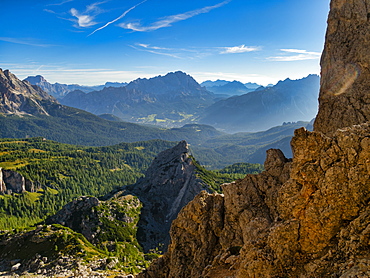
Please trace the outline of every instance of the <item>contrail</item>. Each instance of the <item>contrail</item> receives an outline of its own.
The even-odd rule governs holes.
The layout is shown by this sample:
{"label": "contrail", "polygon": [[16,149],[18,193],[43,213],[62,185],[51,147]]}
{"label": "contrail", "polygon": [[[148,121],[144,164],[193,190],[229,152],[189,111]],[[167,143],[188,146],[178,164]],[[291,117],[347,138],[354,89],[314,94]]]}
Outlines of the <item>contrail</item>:
{"label": "contrail", "polygon": [[113,23],[121,19],[125,16],[132,10],[136,8],[138,6],[142,4],[148,0],[145,0],[127,10],[120,16],[117,18],[107,23],[103,26],[95,30],[90,34],[87,36],[90,36],[96,32],[103,29]]}

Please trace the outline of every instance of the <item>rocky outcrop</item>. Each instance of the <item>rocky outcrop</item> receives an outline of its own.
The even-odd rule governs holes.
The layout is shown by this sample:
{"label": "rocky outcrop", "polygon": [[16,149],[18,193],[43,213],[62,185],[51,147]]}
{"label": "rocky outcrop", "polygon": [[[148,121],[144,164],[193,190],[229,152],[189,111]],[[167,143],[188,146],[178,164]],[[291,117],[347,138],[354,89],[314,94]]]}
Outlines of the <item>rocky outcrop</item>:
{"label": "rocky outcrop", "polygon": [[370,60],[367,49],[369,45],[368,1],[355,0],[332,0],[325,50],[322,61],[323,70],[319,115],[315,123],[315,131],[310,132],[303,128],[297,130],[291,142],[294,158],[288,161],[279,150],[268,150],[265,171],[258,175],[248,175],[242,180],[222,185],[224,195],[201,193],[181,211],[171,227],[171,243],[166,254],[137,277],[143,278],[206,277],[210,278],[227,277],[243,278],[262,277],[370,277],[370,129],[368,105],[368,64]]}
{"label": "rocky outcrop", "polygon": [[41,226],[41,225],[32,230],[27,230],[15,233],[14,231],[1,231],[0,236],[0,277],[64,277],[112,277],[133,278],[133,275],[126,275],[121,271],[114,269],[117,262],[112,257],[108,258],[97,249],[90,244],[80,235],[67,228],[55,225]]}
{"label": "rocky outcrop", "polygon": [[4,71],[0,68],[0,113],[9,114],[15,114],[48,115],[47,111],[43,108],[43,101],[56,102],[56,100],[38,87],[36,86],[32,86],[29,82],[20,80],[13,74],[7,70]]}
{"label": "rocky outcrop", "polygon": [[59,224],[69,228],[84,235],[89,241],[93,241],[96,236],[98,230],[97,228],[99,221],[98,216],[93,209],[94,207],[98,206],[100,202],[97,198],[93,197],[87,197],[83,196],[67,204],[59,211],[54,215],[48,218],[46,221],[47,224]]}
{"label": "rocky outcrop", "polygon": [[[95,244],[100,244],[105,241],[110,241],[119,240],[119,237],[110,231],[110,225],[119,226],[123,228],[137,222],[139,215],[141,204],[137,198],[128,195],[119,198],[115,198],[107,201],[100,201],[95,197],[82,196],[65,205],[60,211],[46,220],[46,224],[59,224],[72,229],[74,231],[82,234],[86,239]],[[114,238],[108,238],[103,234],[111,233]],[[117,235],[120,232],[117,227],[116,231]]]}
{"label": "rocky outcrop", "polygon": [[146,172],[145,177],[139,180],[136,184],[131,187],[132,194],[138,196],[143,205],[142,213],[140,217],[138,233],[138,241],[143,246],[146,251],[158,247],[163,250],[166,250],[169,240],[169,231],[172,221],[176,218],[179,211],[199,193],[208,188],[204,182],[196,177],[195,167],[190,156],[189,146],[185,141],[181,141],[177,146],[162,152],[156,157]]}
{"label": "rocky outcrop", "polygon": [[319,101],[320,105],[314,128],[319,131],[329,135],[335,132],[339,128],[345,127],[365,122],[370,120],[370,95],[369,91],[370,85],[370,70],[369,66],[370,56],[369,50],[370,46],[369,36],[370,20],[370,4],[368,1],[352,0],[332,0],[331,4],[327,30],[325,47],[323,53],[321,63],[321,74],[322,78]]}
{"label": "rocky outcrop", "polygon": [[19,173],[11,170],[7,170],[3,169],[0,166],[0,193],[5,194],[17,193],[21,193],[26,191],[31,192],[35,192],[41,188],[41,186],[39,182],[33,182],[27,179]]}

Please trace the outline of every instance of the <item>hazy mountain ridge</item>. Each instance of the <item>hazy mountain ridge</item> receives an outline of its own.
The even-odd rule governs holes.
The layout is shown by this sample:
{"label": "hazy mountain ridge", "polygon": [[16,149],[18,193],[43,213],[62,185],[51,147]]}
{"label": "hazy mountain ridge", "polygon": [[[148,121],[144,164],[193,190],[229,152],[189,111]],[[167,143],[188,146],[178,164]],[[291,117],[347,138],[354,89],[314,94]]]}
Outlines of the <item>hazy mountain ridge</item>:
{"label": "hazy mountain ridge", "polygon": [[44,91],[58,99],[62,99],[65,96],[70,92],[77,90],[81,91],[85,93],[92,92],[92,91],[101,90],[106,87],[122,87],[128,84],[124,82],[123,83],[117,82],[107,82],[103,85],[90,86],[86,86],[75,84],[66,84],[56,83],[52,84],[47,81],[42,75],[38,75],[36,76],[29,76],[23,81],[27,81],[34,85],[40,87]]}
{"label": "hazy mountain ridge", "polygon": [[308,77],[297,80],[292,80],[288,79],[278,82],[275,86],[261,89],[240,96],[236,96],[223,100],[221,100],[207,108],[203,116],[198,122],[211,125],[229,132],[248,131],[256,131],[265,130],[274,126],[280,125],[284,122],[288,122],[300,120],[305,121],[309,121],[316,116],[318,106],[317,99],[319,88],[319,77],[316,75],[309,75]]}
{"label": "hazy mountain ridge", "polygon": [[201,83],[202,86],[205,86],[207,90],[212,92],[216,94],[223,95],[231,96],[236,95],[240,95],[248,93],[253,91],[261,87],[261,86],[255,83],[248,83],[244,84],[238,81],[233,81],[229,82],[229,81],[218,80],[213,82],[211,81],[206,81]]}

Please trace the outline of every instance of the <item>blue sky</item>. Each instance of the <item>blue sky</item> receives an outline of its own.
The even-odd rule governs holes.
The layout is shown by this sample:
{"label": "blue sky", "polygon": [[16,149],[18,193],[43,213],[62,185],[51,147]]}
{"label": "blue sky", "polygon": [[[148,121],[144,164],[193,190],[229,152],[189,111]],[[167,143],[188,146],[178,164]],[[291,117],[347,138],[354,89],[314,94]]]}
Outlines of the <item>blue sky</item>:
{"label": "blue sky", "polygon": [[319,61],[324,42],[329,0],[312,0],[308,1],[296,0],[189,0],[185,1],[171,0],[34,0],[1,0],[0,13],[3,22],[0,34],[0,68],[9,69],[21,79],[31,75],[42,75],[51,83],[76,83],[86,85],[102,84],[108,81],[126,82],[141,77],[151,77],[164,74],[168,72],[180,70],[192,75],[198,82],[220,79],[254,82],[264,85],[288,78],[295,79],[306,76],[311,73],[320,74]]}

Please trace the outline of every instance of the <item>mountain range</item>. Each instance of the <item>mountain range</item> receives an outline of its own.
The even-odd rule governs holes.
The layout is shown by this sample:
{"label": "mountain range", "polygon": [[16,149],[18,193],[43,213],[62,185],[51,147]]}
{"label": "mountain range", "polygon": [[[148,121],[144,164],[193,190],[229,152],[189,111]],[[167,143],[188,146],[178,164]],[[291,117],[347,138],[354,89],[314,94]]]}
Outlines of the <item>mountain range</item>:
{"label": "mountain range", "polygon": [[137,123],[154,124],[166,127],[177,127],[193,121],[196,115],[200,114],[203,109],[214,103],[215,96],[197,83],[192,77],[182,72],[169,73],[169,74],[148,79],[138,79],[129,83],[127,86],[118,88],[109,87],[100,91],[96,91],[85,94],[81,91],[74,91],[65,96],[61,101],[62,104],[77,108],[82,109],[95,114],[112,114],[124,120]]}
{"label": "mountain range", "polygon": [[246,83],[244,84],[238,81],[227,81],[223,80],[209,81],[209,80],[201,83],[201,86],[205,86],[207,90],[219,95],[223,96],[228,97],[236,95],[241,95],[255,90],[263,86],[259,85],[255,83]]}
{"label": "mountain range", "polygon": [[[270,147],[278,146],[284,150],[287,156],[291,156],[290,146],[289,142],[295,129],[303,126],[308,128],[308,122],[289,122],[277,127],[272,128],[264,132],[227,134],[218,130],[211,126],[200,124],[188,124],[178,128],[165,129],[152,126],[144,126],[119,120],[110,114],[100,117],[82,110],[59,104],[58,101],[27,81],[21,81],[8,71],[1,71],[1,76],[5,76],[0,83],[1,87],[0,97],[4,99],[0,116],[0,137],[5,138],[43,137],[65,143],[97,146],[117,144],[121,142],[131,142],[158,139],[173,141],[187,140],[191,145],[191,149],[199,161],[208,168],[213,169],[221,168],[237,162],[245,162],[262,163],[265,156],[265,150]],[[9,99],[7,97],[12,95],[12,91],[18,97]],[[14,111],[8,107],[19,107]],[[118,90],[115,88],[109,88],[105,90]],[[31,99],[36,99],[37,106]],[[149,83],[153,80],[147,80],[143,82]],[[124,87],[118,89],[128,90]],[[155,82],[161,81],[158,78]],[[138,86],[136,83],[131,86]],[[34,104],[31,107],[28,103]]]}
{"label": "mountain range", "polygon": [[297,80],[292,80],[288,79],[279,82],[274,86],[265,88],[261,88],[249,93],[238,96],[234,96],[217,102],[205,109],[204,113],[199,120],[200,123],[207,124],[228,132],[255,131],[265,130],[274,126],[280,125],[286,122],[293,122],[298,120],[309,121],[315,117],[318,107],[317,99],[320,82],[319,76],[315,75],[310,75],[305,78]]}
{"label": "mountain range", "polygon": [[56,83],[52,84],[47,81],[43,76],[38,75],[36,76],[30,76],[23,80],[29,82],[33,85],[37,85],[39,87],[44,91],[58,99],[62,98],[70,92],[73,91],[78,90],[82,91],[86,93],[98,90],[101,90],[106,87],[121,87],[127,85],[124,81],[123,83],[117,82],[107,82],[103,85],[89,86],[83,86],[76,84],[69,84],[71,85]]}
{"label": "mountain range", "polygon": [[[144,124],[158,125],[164,127],[180,127],[185,124],[196,123],[208,124],[228,133],[266,130],[274,126],[280,125],[285,122],[310,121],[315,115],[317,111],[317,103],[319,80],[318,75],[310,75],[305,78],[297,80],[288,79],[280,82],[274,86],[264,87],[254,83],[243,84],[237,81],[230,82],[222,80],[204,82],[200,85],[189,74],[179,71],[148,79],[136,79],[125,86],[115,87],[108,87],[90,92],[79,90],[72,91],[59,100],[62,104],[84,110],[97,115],[106,115],[103,117],[114,119],[105,114],[111,114],[125,121]],[[55,87],[44,80],[42,83],[44,88]],[[34,78],[27,78],[34,84],[41,84],[34,82]]]}

